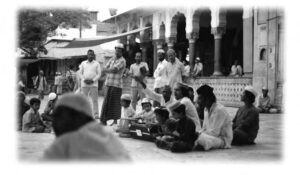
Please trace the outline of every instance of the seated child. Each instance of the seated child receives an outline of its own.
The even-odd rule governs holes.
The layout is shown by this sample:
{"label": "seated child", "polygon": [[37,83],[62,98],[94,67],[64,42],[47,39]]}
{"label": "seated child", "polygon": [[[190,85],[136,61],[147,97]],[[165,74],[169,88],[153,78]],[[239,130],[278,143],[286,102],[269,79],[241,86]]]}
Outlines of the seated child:
{"label": "seated child", "polygon": [[30,108],[23,116],[22,131],[24,132],[39,133],[46,132],[50,132],[50,130],[45,128],[47,127],[46,126],[41,119],[38,111],[40,107],[41,101],[37,98],[32,98],[30,101]]}
{"label": "seated child", "polygon": [[154,110],[154,114],[156,119],[158,123],[155,125],[151,127],[150,132],[153,136],[157,139],[161,138],[167,131],[167,126],[166,124],[169,119],[169,112],[166,108],[162,106],[163,107],[159,107]]}
{"label": "seated child", "polygon": [[135,110],[132,108],[131,103],[131,96],[128,94],[123,94],[121,97],[121,107],[122,105],[121,117],[118,128],[116,130],[117,132],[121,132],[120,135],[120,136],[124,136],[129,133],[129,129],[130,119],[134,119],[133,118],[135,114]]}
{"label": "seated child", "polygon": [[47,128],[51,128],[52,127],[53,115],[52,117],[54,106],[57,100],[57,95],[53,92],[49,94],[48,98],[49,100],[43,114],[41,115],[42,119],[47,126]]}
{"label": "seated child", "polygon": [[151,101],[147,98],[143,98],[141,103],[142,107],[142,112],[139,113],[133,118],[138,119],[138,123],[142,123],[149,124],[157,123],[155,117],[154,113],[153,113]]}
{"label": "seated child", "polygon": [[30,106],[29,105],[25,103],[25,99],[26,97],[24,92],[20,91],[19,91],[17,95],[18,101],[18,107],[17,122],[17,130],[20,131],[22,130],[22,118],[25,112],[29,110],[30,108]]}
{"label": "seated child", "polygon": [[190,118],[186,117],[185,110],[185,105],[180,103],[181,102],[176,102],[170,106],[170,111],[172,112],[172,116],[175,120],[179,120],[176,122],[176,126],[174,126],[174,122],[173,121],[168,124],[168,129],[172,132],[170,135],[171,137],[164,138],[156,140],[155,145],[160,148],[169,150],[172,152],[184,152],[191,151],[194,145],[194,141],[195,141],[197,137],[195,129],[195,125],[193,121]]}
{"label": "seated child", "polygon": [[57,102],[54,108],[53,115],[53,128],[56,138],[52,144],[44,153],[44,159],[49,160],[86,160],[109,161],[126,161],[130,160],[128,153],[120,141],[108,127],[101,125],[94,120],[91,106],[87,97],[81,94],[73,94],[69,93],[62,96]]}

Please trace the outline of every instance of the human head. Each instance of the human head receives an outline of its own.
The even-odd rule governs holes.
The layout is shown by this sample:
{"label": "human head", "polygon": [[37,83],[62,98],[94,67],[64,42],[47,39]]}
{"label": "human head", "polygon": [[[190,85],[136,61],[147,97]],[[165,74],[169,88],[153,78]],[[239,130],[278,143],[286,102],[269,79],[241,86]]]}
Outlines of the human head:
{"label": "human head", "polygon": [[265,98],[268,94],[268,89],[265,87],[262,88],[262,93]]}
{"label": "human head", "polygon": [[236,58],[234,61],[234,65],[238,65],[238,60]]}
{"label": "human head", "polygon": [[118,43],[115,47],[115,54],[117,58],[118,58],[122,57],[123,53],[124,45],[120,43]]}
{"label": "human head", "polygon": [[191,101],[194,102],[194,89],[192,87],[188,87],[188,94],[190,95],[188,95]]}
{"label": "human head", "polygon": [[95,59],[95,55],[94,51],[90,49],[89,51],[88,49],[87,55],[88,61],[91,62]]}
{"label": "human head", "polygon": [[88,98],[81,94],[74,94],[70,93],[64,95],[59,99],[55,105],[53,113],[53,127],[55,134],[57,137],[68,132],[75,131],[79,129],[81,127],[89,122],[93,121],[92,115],[92,111]]}
{"label": "human head", "polygon": [[57,100],[57,96],[56,93],[52,92],[48,95],[48,97],[49,101],[53,101]]}
{"label": "human head", "polygon": [[255,99],[257,95],[256,91],[254,90],[252,86],[246,86],[243,93],[241,97],[241,101],[242,101],[246,104],[253,104],[255,101]]}
{"label": "human head", "polygon": [[142,109],[146,111],[147,112],[151,111],[152,106],[151,101],[147,98],[143,98],[141,103],[142,107]]}
{"label": "human head", "polygon": [[121,97],[121,106],[125,107],[126,108],[130,106],[131,100],[131,96],[128,94],[123,94]]}
{"label": "human head", "polygon": [[185,117],[185,108],[186,108],[184,104],[182,104],[178,101],[176,102],[169,107],[172,114],[172,117],[176,119],[180,119],[184,117]]}
{"label": "human head", "polygon": [[169,85],[165,85],[163,88],[162,93],[162,95],[165,101],[169,101],[172,94],[172,90],[170,86]]}
{"label": "human head", "polygon": [[165,57],[165,51],[163,49],[159,49],[157,52],[157,56],[159,61],[163,61]]}
{"label": "human head", "polygon": [[201,61],[200,57],[197,57],[195,60],[196,63],[199,63]]}
{"label": "human head", "polygon": [[159,124],[164,124],[169,118],[169,111],[164,107],[159,107],[155,109],[154,112],[156,119],[157,120]]}
{"label": "human head", "polygon": [[31,98],[30,101],[30,105],[32,109],[36,112],[39,110],[41,102],[38,98]]}
{"label": "human head", "polygon": [[174,50],[173,49],[169,49],[167,52],[168,61],[172,63],[176,62],[175,61],[175,58],[176,54]]}
{"label": "human head", "polygon": [[44,74],[43,70],[40,70],[39,73],[40,76],[43,76]]}
{"label": "human head", "polygon": [[174,88],[174,95],[176,100],[182,99],[184,97],[189,97],[189,86],[186,85],[182,83],[177,83]]}
{"label": "human head", "polygon": [[137,51],[135,55],[135,59],[137,63],[140,63],[142,60],[142,55],[141,51]]}
{"label": "human head", "polygon": [[197,102],[200,106],[209,107],[214,103],[216,102],[216,97],[213,92],[213,88],[205,84],[206,85],[203,85],[197,89],[198,99],[197,97]]}

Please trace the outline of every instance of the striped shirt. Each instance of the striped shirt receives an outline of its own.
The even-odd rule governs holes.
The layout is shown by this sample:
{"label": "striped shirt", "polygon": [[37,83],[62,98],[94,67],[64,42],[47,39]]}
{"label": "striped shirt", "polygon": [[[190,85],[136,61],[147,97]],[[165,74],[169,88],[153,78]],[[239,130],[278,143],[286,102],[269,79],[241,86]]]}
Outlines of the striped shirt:
{"label": "striped shirt", "polygon": [[125,70],[126,65],[126,61],[123,57],[119,58],[118,59],[114,57],[109,60],[106,65],[105,68],[109,69],[112,68],[116,68],[117,70],[117,72],[115,73],[107,73],[105,84],[107,86],[111,86],[121,88],[123,87],[123,83],[122,76]]}

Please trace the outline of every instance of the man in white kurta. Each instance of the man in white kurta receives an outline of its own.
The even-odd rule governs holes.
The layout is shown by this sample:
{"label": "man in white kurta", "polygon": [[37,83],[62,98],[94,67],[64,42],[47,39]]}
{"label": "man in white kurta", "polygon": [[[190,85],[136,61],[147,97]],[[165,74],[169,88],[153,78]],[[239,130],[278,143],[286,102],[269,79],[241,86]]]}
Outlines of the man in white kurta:
{"label": "man in white kurta", "polygon": [[197,89],[198,96],[198,103],[205,106],[205,112],[204,121],[202,129],[199,134],[198,138],[195,142],[195,146],[204,150],[216,149],[220,149],[231,148],[231,142],[233,137],[232,124],[231,118],[225,108],[220,104],[216,103],[216,99],[213,93],[213,88],[207,85],[204,85]]}
{"label": "man in white kurta", "polygon": [[160,92],[160,89],[164,87],[168,83],[167,66],[168,62],[164,59],[165,55],[165,54],[164,50],[160,49],[159,49],[157,53],[158,54],[158,58],[159,62],[156,69],[155,70],[153,75],[155,79],[154,82],[154,88],[155,92]]}
{"label": "man in white kurta", "polygon": [[88,60],[82,62],[80,66],[81,88],[84,95],[89,96],[92,100],[93,108],[94,118],[99,118],[98,99],[98,81],[101,75],[101,70],[100,65],[97,61],[93,60],[95,59],[95,55],[93,50],[89,50],[87,55],[88,59]]}
{"label": "man in white kurta", "polygon": [[182,81],[182,77],[184,73],[185,72],[183,63],[180,62],[178,58],[176,58],[176,54],[174,50],[173,49],[169,49],[167,53],[168,58],[167,71],[169,81],[168,84],[171,88],[175,88],[174,87],[176,83],[181,83]]}

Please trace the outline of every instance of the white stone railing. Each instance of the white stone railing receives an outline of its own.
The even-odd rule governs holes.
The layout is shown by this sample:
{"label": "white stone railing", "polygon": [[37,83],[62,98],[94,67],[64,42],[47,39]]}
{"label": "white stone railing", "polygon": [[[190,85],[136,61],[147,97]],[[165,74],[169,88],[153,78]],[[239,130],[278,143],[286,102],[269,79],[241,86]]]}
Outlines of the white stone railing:
{"label": "white stone railing", "polygon": [[[226,106],[238,107],[242,105],[242,103],[240,100],[241,95],[246,85],[252,85],[252,78],[250,77],[202,77],[195,79],[191,78],[186,81],[186,83],[193,87],[195,94],[197,89],[197,88],[204,84],[210,85],[214,88],[214,92],[217,98],[217,101],[225,105]],[[130,89],[131,79],[132,78],[126,78],[124,79],[123,80],[123,93],[131,93]],[[153,89],[154,78],[148,78],[147,81],[147,86],[151,89]]]}

